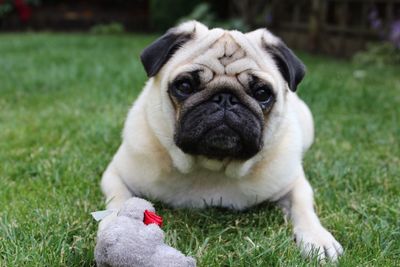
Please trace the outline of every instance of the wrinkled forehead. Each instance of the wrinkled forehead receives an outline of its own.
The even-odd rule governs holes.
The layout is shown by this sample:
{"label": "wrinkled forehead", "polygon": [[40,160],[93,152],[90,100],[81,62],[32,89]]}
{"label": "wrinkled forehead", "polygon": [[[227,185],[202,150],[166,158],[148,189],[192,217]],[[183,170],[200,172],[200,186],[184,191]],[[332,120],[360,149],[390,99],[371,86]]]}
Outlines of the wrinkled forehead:
{"label": "wrinkled forehead", "polygon": [[241,45],[236,42],[229,33],[230,32],[225,32],[221,37],[211,44],[204,54],[199,55],[193,59],[192,63],[195,64],[206,67],[211,71],[217,75],[226,75],[230,76],[239,74],[244,71],[248,69],[255,69],[258,67],[256,62],[250,58],[246,57],[246,52]]}
{"label": "wrinkled forehead", "polygon": [[236,31],[229,31],[218,29],[213,29],[203,33],[198,33],[192,41],[191,44],[184,47],[174,60],[173,67],[170,77],[171,80],[181,73],[201,70],[214,77],[219,75],[237,77],[242,74],[271,69],[271,66],[274,66],[274,61],[261,49],[262,35],[258,34],[246,34]]}

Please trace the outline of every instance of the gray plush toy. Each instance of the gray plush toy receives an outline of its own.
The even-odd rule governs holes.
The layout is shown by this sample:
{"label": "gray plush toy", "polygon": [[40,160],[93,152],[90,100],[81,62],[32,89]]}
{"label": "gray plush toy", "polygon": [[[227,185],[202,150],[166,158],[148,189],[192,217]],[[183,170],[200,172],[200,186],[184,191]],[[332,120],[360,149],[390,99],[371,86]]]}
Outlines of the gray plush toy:
{"label": "gray plush toy", "polygon": [[155,212],[153,205],[149,202],[143,199],[134,197],[127,201],[119,212],[117,217],[102,229],[97,236],[97,244],[95,250],[95,257],[98,266],[103,267],[163,267],[193,267],[197,265],[195,261],[192,257],[187,257],[177,250],[169,246],[164,243],[164,233],[158,225],[154,223],[146,225],[144,222],[144,214],[145,210]]}

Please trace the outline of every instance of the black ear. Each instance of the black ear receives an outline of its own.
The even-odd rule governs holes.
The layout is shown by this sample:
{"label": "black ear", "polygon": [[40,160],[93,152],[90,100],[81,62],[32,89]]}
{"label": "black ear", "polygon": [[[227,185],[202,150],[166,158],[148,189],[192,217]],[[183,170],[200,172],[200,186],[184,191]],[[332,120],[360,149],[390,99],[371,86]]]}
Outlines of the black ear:
{"label": "black ear", "polygon": [[156,75],[162,67],[182,45],[192,38],[190,33],[179,33],[175,32],[175,29],[171,29],[166,33],[155,41],[150,45],[144,49],[140,56],[141,60],[146,72],[148,77],[151,77]]}
{"label": "black ear", "polygon": [[265,44],[265,49],[271,54],[281,73],[285,80],[286,80],[291,91],[296,91],[298,85],[302,80],[305,74],[305,66],[301,61],[284,43],[280,42],[279,44],[275,45],[269,45]]}

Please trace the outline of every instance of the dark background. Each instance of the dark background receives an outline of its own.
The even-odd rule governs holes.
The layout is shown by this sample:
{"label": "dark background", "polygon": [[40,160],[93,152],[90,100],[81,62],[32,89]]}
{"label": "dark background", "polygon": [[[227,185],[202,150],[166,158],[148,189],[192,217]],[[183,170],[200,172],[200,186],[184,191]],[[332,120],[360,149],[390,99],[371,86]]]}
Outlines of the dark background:
{"label": "dark background", "polygon": [[261,27],[267,27],[282,38],[290,46],[297,49],[343,57],[350,57],[358,51],[366,49],[368,43],[384,43],[393,45],[382,50],[396,48],[400,48],[400,0],[288,0],[284,1],[276,0],[217,0],[213,1],[185,0],[80,0],[73,1],[60,0],[0,0],[0,31],[89,31],[97,33],[138,32],[162,32],[179,22],[186,19],[197,19],[211,27],[219,26],[227,28],[234,28],[245,31]]}

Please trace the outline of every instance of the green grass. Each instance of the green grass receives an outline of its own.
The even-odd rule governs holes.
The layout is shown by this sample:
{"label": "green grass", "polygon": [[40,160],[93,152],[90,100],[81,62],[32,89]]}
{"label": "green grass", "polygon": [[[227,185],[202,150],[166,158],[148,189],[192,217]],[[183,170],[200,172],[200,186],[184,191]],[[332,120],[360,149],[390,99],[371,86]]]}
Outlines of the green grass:
{"label": "green grass", "polygon": [[[97,223],[90,217],[90,212],[104,208],[99,182],[101,175],[120,143],[120,134],[128,108],[140,91],[146,79],[137,55],[155,36],[104,36],[48,34],[0,34],[0,266],[94,266],[93,253]],[[355,67],[345,61],[300,54],[308,67],[308,74],[298,91],[314,112],[316,127],[316,142],[305,158],[305,170],[315,190],[317,209],[324,225],[331,230],[345,248],[345,254],[340,262],[340,266],[400,266],[400,68],[390,67],[377,69],[371,66],[365,69],[365,77],[361,79],[354,78]],[[308,266],[310,262],[302,259],[292,239],[291,227],[284,222],[281,211],[272,205],[264,204],[242,213],[218,209],[198,210],[173,210],[158,203],[158,212],[164,216],[168,243],[197,258],[198,266]]]}

